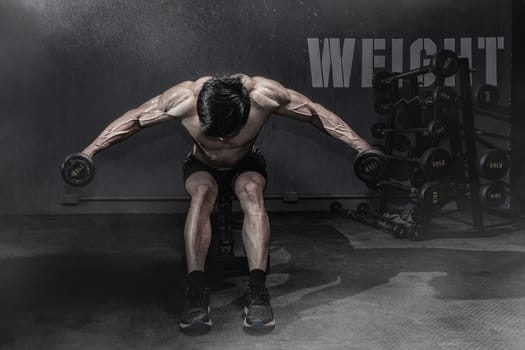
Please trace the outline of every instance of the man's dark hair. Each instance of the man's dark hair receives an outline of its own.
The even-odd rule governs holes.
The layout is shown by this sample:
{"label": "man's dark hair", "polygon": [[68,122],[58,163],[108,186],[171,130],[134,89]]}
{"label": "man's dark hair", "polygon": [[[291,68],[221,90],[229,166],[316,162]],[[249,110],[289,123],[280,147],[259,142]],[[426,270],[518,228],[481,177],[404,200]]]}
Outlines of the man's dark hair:
{"label": "man's dark hair", "polygon": [[246,123],[250,109],[250,99],[248,91],[244,87],[240,78],[224,77],[213,78],[204,83],[198,97],[197,104],[197,108],[201,129],[206,135],[219,137],[223,137],[234,133],[242,128]]}

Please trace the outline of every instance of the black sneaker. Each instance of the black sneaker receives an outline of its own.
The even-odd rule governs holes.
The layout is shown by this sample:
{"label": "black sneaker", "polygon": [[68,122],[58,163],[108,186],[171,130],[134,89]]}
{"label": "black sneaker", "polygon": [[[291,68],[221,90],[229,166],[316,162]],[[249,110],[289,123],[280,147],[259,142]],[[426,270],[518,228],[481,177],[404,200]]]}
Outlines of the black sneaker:
{"label": "black sneaker", "polygon": [[264,285],[259,287],[249,287],[246,296],[246,304],[244,310],[244,327],[255,329],[265,329],[275,327],[275,320],[272,308],[270,304],[270,297],[267,289]]}
{"label": "black sneaker", "polygon": [[186,300],[184,309],[180,318],[180,328],[183,330],[207,330],[211,328],[212,322],[210,317],[209,294],[209,289],[205,288],[193,290],[187,287],[184,292]]}

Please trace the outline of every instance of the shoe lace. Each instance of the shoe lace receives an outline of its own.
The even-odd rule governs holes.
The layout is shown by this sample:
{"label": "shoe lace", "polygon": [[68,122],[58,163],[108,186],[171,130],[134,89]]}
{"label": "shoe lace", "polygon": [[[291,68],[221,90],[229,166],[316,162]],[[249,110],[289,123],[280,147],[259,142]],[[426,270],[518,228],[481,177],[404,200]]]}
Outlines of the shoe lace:
{"label": "shoe lace", "polygon": [[247,295],[251,305],[261,305],[265,306],[269,304],[270,297],[268,291],[266,287],[249,287]]}

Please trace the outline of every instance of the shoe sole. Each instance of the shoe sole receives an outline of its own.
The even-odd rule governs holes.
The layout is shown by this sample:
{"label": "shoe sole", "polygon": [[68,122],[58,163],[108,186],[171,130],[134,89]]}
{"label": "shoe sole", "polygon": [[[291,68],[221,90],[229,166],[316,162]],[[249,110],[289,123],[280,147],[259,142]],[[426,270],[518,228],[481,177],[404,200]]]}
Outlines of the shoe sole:
{"label": "shoe sole", "polygon": [[[210,329],[213,324],[211,319],[210,317],[208,321],[198,321],[191,323],[186,323],[180,322],[180,329],[185,330],[199,330]],[[210,314],[210,308],[208,305],[208,314]]]}
{"label": "shoe sole", "polygon": [[266,323],[255,323],[249,324],[247,321],[247,313],[248,311],[246,307],[244,309],[244,318],[243,325],[245,328],[256,329],[266,329],[274,327],[276,323],[275,318],[270,321]]}
{"label": "shoe sole", "polygon": [[212,325],[211,319],[210,321],[204,322],[184,323],[181,322],[180,324],[180,328],[183,330],[199,330],[210,329]]}

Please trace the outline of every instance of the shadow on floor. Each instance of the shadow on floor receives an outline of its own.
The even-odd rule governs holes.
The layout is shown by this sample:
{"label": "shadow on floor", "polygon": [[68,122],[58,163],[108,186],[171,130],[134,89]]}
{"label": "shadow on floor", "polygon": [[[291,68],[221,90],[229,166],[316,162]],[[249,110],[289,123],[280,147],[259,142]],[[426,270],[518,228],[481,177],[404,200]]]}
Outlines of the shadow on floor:
{"label": "shadow on floor", "polygon": [[[271,288],[272,298],[281,301],[275,312],[280,315],[277,332],[298,317],[301,311],[346,298],[387,282],[401,272],[445,272],[446,275],[434,278],[430,283],[440,299],[481,299],[516,298],[525,296],[525,253],[515,252],[466,251],[445,249],[354,249],[346,237],[329,225],[284,224],[272,227],[272,252],[285,251],[289,254],[289,260],[272,266],[272,274],[286,276],[286,281]],[[0,267],[0,345],[8,343],[16,338],[40,332],[44,326],[51,332],[55,324],[65,325],[69,328],[80,330],[115,310],[126,308],[148,308],[152,305],[161,305],[161,309],[175,323],[183,304],[182,291],[184,283],[183,263],[177,259],[157,258],[153,254],[143,255],[122,252],[118,255],[89,252],[64,252],[66,253],[1,259]],[[239,295],[233,294],[229,301],[213,312],[223,320],[237,318],[242,306]],[[231,283],[218,280],[213,282],[212,293],[232,287]],[[147,240],[155,240],[149,231]],[[323,285],[328,287],[315,289]]]}

